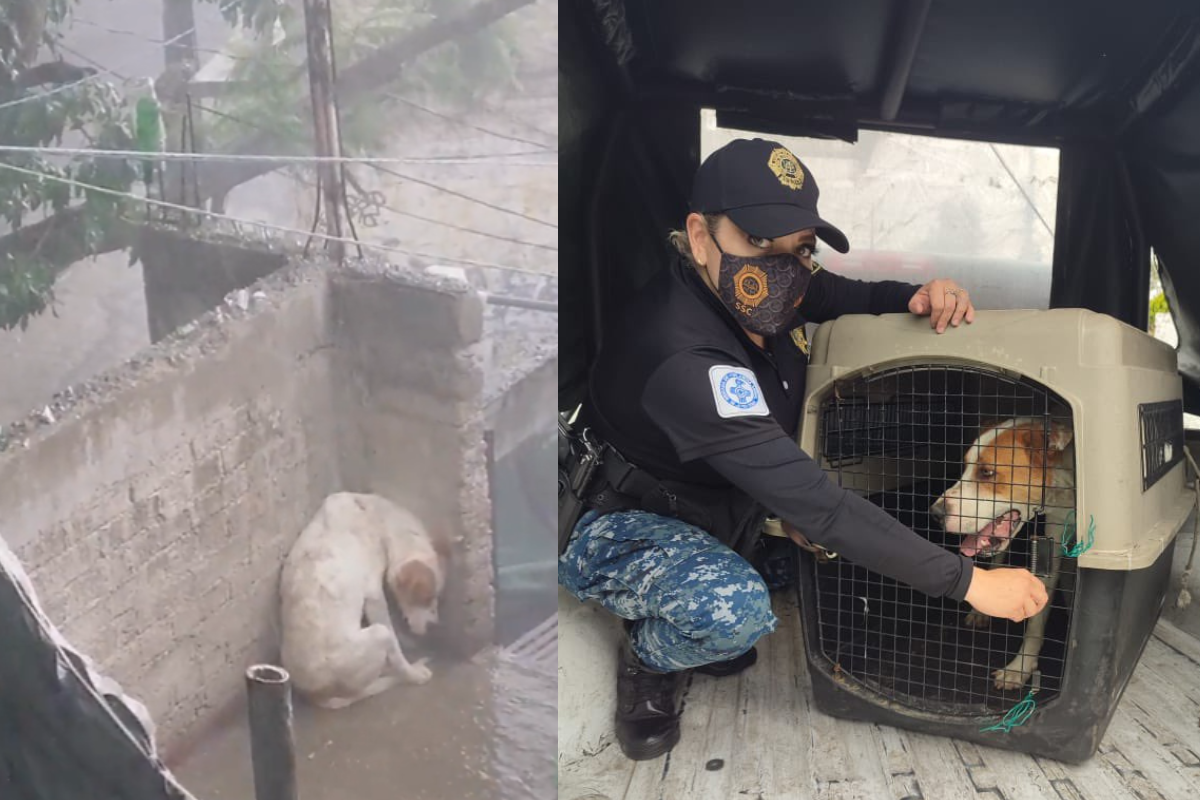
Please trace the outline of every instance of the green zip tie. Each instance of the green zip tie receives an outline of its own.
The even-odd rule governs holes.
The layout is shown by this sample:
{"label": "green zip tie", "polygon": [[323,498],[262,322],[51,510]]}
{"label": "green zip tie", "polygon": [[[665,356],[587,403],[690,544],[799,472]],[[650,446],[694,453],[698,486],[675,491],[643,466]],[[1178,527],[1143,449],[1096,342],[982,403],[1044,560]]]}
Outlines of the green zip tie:
{"label": "green zip tie", "polygon": [[1024,724],[1036,710],[1036,703],[1032,689],[1027,696],[1010,710],[1003,719],[993,725],[982,728],[980,732],[1000,732],[1009,733],[1014,728]]}
{"label": "green zip tie", "polygon": [[1089,517],[1089,524],[1086,543],[1076,542],[1072,545],[1067,544],[1068,540],[1075,536],[1075,511],[1071,510],[1068,515],[1061,540],[1062,552],[1064,556],[1073,558],[1077,557],[1091,548],[1094,543],[1095,522],[1093,517]]}

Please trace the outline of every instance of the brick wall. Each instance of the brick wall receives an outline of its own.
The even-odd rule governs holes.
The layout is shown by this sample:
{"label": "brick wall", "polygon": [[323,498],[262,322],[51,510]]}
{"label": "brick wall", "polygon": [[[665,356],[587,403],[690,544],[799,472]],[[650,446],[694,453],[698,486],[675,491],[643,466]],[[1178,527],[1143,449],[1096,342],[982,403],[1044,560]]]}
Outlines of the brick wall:
{"label": "brick wall", "polygon": [[283,553],[322,497],[337,487],[337,461],[311,457],[329,438],[329,358],[322,346],[325,293],[322,280],[307,280],[292,288],[270,311],[205,330],[196,342],[168,347],[117,375],[64,414],[65,420],[33,434],[28,449],[16,444],[0,461],[0,508],[8,541],[29,570],[48,613],[76,646],[87,652],[150,707],[170,746],[239,692],[242,665],[269,656],[274,645],[275,582]]}
{"label": "brick wall", "polygon": [[[90,384],[48,424],[17,435],[0,458],[0,511],[5,539],[25,564],[48,613],[65,635],[151,708],[168,756],[244,695],[244,667],[278,652],[277,583],[283,557],[326,495],[340,489],[378,489],[441,521],[463,551],[444,615],[450,641],[477,642],[490,633],[490,534],[481,457],[482,431],[469,360],[461,354],[474,326],[469,297],[350,272],[338,276],[357,287],[334,304],[327,266],[292,265],[254,286],[267,296],[246,313],[230,309],[203,317],[191,334],[164,339],[138,360]],[[454,395],[463,417],[433,425],[398,398],[413,383]],[[441,372],[436,366],[441,355],[468,366]],[[438,327],[441,312],[459,313],[453,328]],[[426,309],[417,333],[412,305]]]}

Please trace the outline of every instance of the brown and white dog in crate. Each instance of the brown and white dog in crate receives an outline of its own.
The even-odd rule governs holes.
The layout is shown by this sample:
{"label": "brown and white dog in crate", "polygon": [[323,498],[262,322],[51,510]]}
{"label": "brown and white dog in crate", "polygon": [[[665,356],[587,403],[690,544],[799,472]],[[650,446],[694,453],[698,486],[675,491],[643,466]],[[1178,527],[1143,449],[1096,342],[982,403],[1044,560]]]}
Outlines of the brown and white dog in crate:
{"label": "brown and white dog in crate", "polygon": [[[1048,426],[1042,418],[1024,417],[1007,420],[986,428],[973,443],[964,458],[963,476],[934,503],[930,511],[949,533],[961,535],[960,552],[969,558],[989,558],[996,567],[1006,563],[1011,542],[1040,511],[1045,515],[1045,534],[1058,542],[1074,505],[1074,451],[1071,426],[1055,421]],[[1052,601],[1043,610],[1027,621],[1021,648],[1008,665],[992,673],[998,690],[1019,690],[1036,670]],[[1039,565],[1040,578],[1052,600],[1059,578],[1061,554],[1054,546],[1049,565]],[[986,627],[991,619],[973,609],[966,617],[967,626]]]}
{"label": "brown and white dog in crate", "polygon": [[416,515],[379,495],[342,492],[330,495],[300,535],[284,563],[280,586],[282,621],[281,659],[297,690],[318,707],[341,708],[402,683],[423,684],[432,677],[425,658],[410,663],[402,651],[389,612],[385,590],[390,591],[411,631],[421,637],[438,619],[438,601],[445,583],[449,552],[444,542],[430,535]]}

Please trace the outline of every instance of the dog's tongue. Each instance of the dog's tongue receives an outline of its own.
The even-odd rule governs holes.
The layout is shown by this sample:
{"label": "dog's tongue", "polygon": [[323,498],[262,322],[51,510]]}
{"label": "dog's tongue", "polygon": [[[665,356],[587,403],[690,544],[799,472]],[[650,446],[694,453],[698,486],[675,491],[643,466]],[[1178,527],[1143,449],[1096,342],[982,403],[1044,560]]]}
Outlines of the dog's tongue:
{"label": "dog's tongue", "polygon": [[960,546],[960,552],[965,556],[969,558],[973,557],[990,543],[990,535],[995,523],[989,523],[980,533],[966,535],[962,540]]}
{"label": "dog's tongue", "polygon": [[974,557],[977,553],[989,546],[992,538],[1008,538],[1011,534],[1012,526],[1018,516],[1018,511],[1009,511],[988,524],[977,533],[964,536],[960,545],[960,553],[969,558]]}

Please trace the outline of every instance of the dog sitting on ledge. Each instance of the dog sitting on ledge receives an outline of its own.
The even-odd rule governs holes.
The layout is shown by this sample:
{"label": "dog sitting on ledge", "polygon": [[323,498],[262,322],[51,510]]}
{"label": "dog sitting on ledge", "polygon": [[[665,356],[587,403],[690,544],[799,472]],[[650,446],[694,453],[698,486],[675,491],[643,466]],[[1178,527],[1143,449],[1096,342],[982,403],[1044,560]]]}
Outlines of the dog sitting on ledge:
{"label": "dog sitting on ledge", "polygon": [[[949,533],[962,535],[959,551],[969,558],[988,558],[997,566],[1004,566],[1012,539],[1040,512],[1045,514],[1045,534],[1058,542],[1074,507],[1074,450],[1071,427],[1055,421],[1048,428],[1042,418],[1013,418],[986,428],[967,450],[963,476],[932,505],[931,513]],[[1027,622],[1021,648],[1009,664],[993,673],[995,687],[1003,692],[1022,688],[1037,668],[1052,602],[1048,604]],[[1052,601],[1059,578],[1061,553],[1055,546],[1044,574],[1038,575]],[[991,619],[973,610],[966,617],[967,626],[986,628]]]}
{"label": "dog sitting on ledge", "polygon": [[438,621],[438,605],[450,556],[445,541],[432,537],[414,514],[378,495],[343,492],[330,495],[298,538],[284,564],[280,586],[282,621],[281,659],[297,690],[315,705],[330,709],[343,708],[401,683],[424,684],[432,677],[425,658],[410,663],[403,653],[391,619],[385,590],[390,591],[410,630],[419,637]]}

